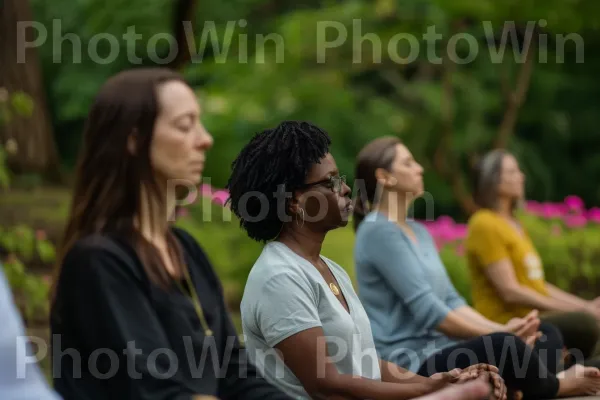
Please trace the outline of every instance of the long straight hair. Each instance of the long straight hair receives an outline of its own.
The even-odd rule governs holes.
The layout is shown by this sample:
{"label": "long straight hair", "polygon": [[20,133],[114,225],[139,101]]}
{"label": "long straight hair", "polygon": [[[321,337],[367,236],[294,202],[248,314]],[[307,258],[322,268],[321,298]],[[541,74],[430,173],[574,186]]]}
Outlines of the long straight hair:
{"label": "long straight hair", "polygon": [[357,157],[355,171],[355,179],[359,189],[357,192],[358,196],[356,200],[353,215],[353,222],[354,230],[358,229],[359,225],[370,210],[372,206],[378,202],[377,194],[378,188],[377,179],[375,174],[377,169],[381,168],[389,171],[396,157],[396,146],[402,143],[399,138],[391,136],[385,136],[376,139],[368,143],[359,153]]}
{"label": "long straight hair", "polygon": [[[136,225],[136,220],[140,218],[143,211],[149,212],[150,227],[164,226],[167,236],[167,244],[176,269],[181,271],[182,261],[182,251],[176,239],[168,227],[168,219],[160,214],[166,211],[166,189],[157,181],[150,159],[150,146],[152,142],[155,122],[160,112],[157,96],[157,86],[170,81],[186,82],[177,72],[162,68],[144,68],[124,71],[110,78],[99,91],[88,114],[83,136],[83,147],[80,153],[76,170],[76,178],[66,227],[57,254],[54,284],[51,295],[54,302],[57,281],[64,258],[71,248],[79,239],[92,234],[117,233],[129,241],[142,261],[145,270],[151,281],[166,288],[170,279],[156,247],[143,237]],[[130,152],[128,144],[133,134],[135,138],[135,152]],[[150,206],[150,210],[144,210],[143,205]]]}

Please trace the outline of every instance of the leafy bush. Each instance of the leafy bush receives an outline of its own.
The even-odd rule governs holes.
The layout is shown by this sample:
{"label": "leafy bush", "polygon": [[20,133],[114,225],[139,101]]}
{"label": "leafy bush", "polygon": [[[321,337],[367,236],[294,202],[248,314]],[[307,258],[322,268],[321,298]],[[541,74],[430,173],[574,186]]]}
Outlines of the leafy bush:
{"label": "leafy bush", "polygon": [[[4,227],[0,224],[0,261],[4,269],[4,272],[14,294],[15,300],[26,322],[30,323],[39,321],[45,323],[48,311],[48,300],[49,284],[45,279],[26,270],[25,264],[29,265],[38,263],[47,264],[53,262],[55,258],[55,252],[53,244],[47,239],[44,231],[35,231],[30,227],[23,225],[11,227]],[[33,105],[30,98],[24,93],[20,92],[9,94],[5,89],[0,87],[0,125],[9,121],[15,114],[26,116],[30,115]],[[6,155],[16,151],[17,144],[12,138],[5,143],[0,143],[0,190],[6,190],[10,187],[11,177],[6,164]]]}

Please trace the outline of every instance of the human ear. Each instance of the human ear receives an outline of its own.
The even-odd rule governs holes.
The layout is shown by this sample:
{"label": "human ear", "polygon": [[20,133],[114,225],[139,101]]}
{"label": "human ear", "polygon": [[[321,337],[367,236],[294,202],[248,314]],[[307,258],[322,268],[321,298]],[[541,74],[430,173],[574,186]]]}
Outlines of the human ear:
{"label": "human ear", "polygon": [[396,186],[398,182],[396,178],[386,170],[382,168],[378,168],[377,170],[376,168],[375,174],[378,184],[384,187],[391,187]]}
{"label": "human ear", "polygon": [[288,212],[292,215],[298,214],[301,207],[300,204],[299,200],[296,194],[293,194],[295,195],[291,197],[288,202]]}

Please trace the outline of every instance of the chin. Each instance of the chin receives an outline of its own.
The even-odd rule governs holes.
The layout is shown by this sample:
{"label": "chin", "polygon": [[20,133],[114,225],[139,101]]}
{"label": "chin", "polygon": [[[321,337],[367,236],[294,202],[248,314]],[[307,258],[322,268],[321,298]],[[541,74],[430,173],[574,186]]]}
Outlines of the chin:
{"label": "chin", "polygon": [[203,178],[204,177],[200,174],[198,175],[193,175],[191,176],[187,179],[189,183],[190,183],[197,186],[198,185],[202,182]]}
{"label": "chin", "polygon": [[327,229],[327,231],[336,230],[334,229],[342,228],[348,225],[348,221],[347,220],[345,221],[342,219],[338,220],[340,221],[336,221],[331,224]]}
{"label": "chin", "polygon": [[414,198],[417,199],[421,197],[424,193],[424,192],[423,188],[419,188],[413,192],[414,194]]}

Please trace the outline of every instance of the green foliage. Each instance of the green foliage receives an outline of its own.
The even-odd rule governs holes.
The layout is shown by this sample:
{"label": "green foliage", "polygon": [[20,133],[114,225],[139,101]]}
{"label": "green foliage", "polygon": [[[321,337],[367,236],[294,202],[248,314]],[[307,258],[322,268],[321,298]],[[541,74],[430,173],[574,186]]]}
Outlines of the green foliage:
{"label": "green foliage", "polygon": [[[24,224],[8,227],[0,225],[0,248],[9,255],[4,260],[0,260],[9,284],[14,294],[16,303],[21,310],[24,318],[27,322],[38,321],[45,321],[48,313],[48,303],[49,283],[41,277],[33,274],[24,266],[39,263],[49,264],[54,261],[55,257],[54,245],[47,239],[43,231],[35,231]],[[26,117],[31,116],[34,105],[30,97],[22,92],[9,93],[4,89],[0,87],[0,125],[9,122],[14,115]],[[7,190],[12,182],[6,163],[7,151],[14,152],[16,143],[10,139],[6,146],[0,145],[0,189]]]}
{"label": "green foliage", "polygon": [[23,92],[18,91],[12,94],[10,103],[15,113],[24,116],[28,117],[32,115],[34,107],[34,103],[30,96]]}
{"label": "green foliage", "polygon": [[[428,191],[436,198],[436,213],[448,213],[460,220],[455,194],[431,161],[445,129],[442,77],[450,64],[435,61],[449,56],[447,44],[453,33],[467,33],[477,40],[474,61],[452,66],[451,80],[452,130],[444,147],[462,173],[466,173],[469,162],[492,146],[509,100],[505,91],[514,89],[523,61],[517,56],[522,46],[508,35],[501,63],[492,56],[500,49],[491,45],[490,26],[497,39],[512,22],[524,32],[528,24],[544,20],[548,46],[538,54],[526,100],[519,111],[516,128],[509,147],[519,155],[528,178],[528,198],[553,201],[577,192],[589,204],[600,203],[600,191],[592,180],[576,179],[582,169],[593,175],[600,173],[600,156],[594,150],[600,143],[595,131],[600,121],[597,111],[597,70],[600,65],[599,19],[595,0],[514,1],[420,0],[355,0],[339,2],[312,0],[299,4],[285,0],[235,0],[217,4],[198,2],[193,28],[191,55],[198,55],[182,70],[197,90],[204,107],[204,122],[216,139],[205,169],[216,187],[223,187],[230,172],[227,167],[255,131],[272,126],[283,119],[307,119],[324,127],[333,136],[333,152],[340,167],[352,181],[356,153],[367,141],[382,135],[399,135],[427,170]],[[157,56],[164,57],[168,49],[166,40],[151,44],[158,34],[172,34],[173,2],[159,0],[118,3],[114,0],[76,2],[31,0],[37,20],[45,27],[49,38],[39,48],[47,84],[49,100],[63,159],[73,161],[83,122],[94,94],[107,77],[122,69],[139,65],[156,65]],[[101,65],[90,54],[98,34],[112,35],[119,44],[113,60]],[[420,48],[416,58],[408,63],[397,59],[410,55],[406,40],[392,41],[397,34],[412,34]],[[577,46],[574,39],[561,46],[561,36],[578,34],[584,43],[585,63],[577,63]],[[107,40],[100,40],[97,48],[100,60],[111,54]],[[431,47],[423,36],[431,27],[441,36]],[[467,41],[460,40],[457,47],[457,56],[468,57]],[[130,45],[123,36],[133,29],[140,38]],[[344,43],[326,48],[339,34]],[[548,62],[540,62],[541,54],[546,54]]]}
{"label": "green foliage", "polygon": [[5,150],[3,146],[0,146],[0,189],[6,189],[9,187],[10,181],[10,175],[8,169],[7,167],[6,169],[6,159],[7,155]]}
{"label": "green foliage", "polygon": [[218,273],[223,282],[225,288],[228,292],[229,300],[235,303],[239,299],[244,287],[246,279],[252,265],[249,261],[257,259],[261,249],[259,244],[249,239],[239,227],[236,219],[228,209],[212,204],[207,201],[201,207],[191,207],[189,216],[178,221],[178,225],[190,232],[200,243],[207,243],[203,247],[211,261],[218,266]]}
{"label": "green foliage", "polygon": [[[0,86],[0,127],[10,122],[15,117],[29,117],[32,115],[34,104],[30,96],[21,91],[17,91],[10,93],[4,88]],[[9,138],[6,143],[0,143],[0,189],[7,189],[11,182],[11,176],[6,164],[8,155],[13,154],[17,151],[17,141],[13,138]]]}
{"label": "green foliage", "polygon": [[26,226],[22,225],[8,229],[0,227],[0,246],[8,251],[9,255],[3,264],[5,274],[14,293],[17,304],[20,308],[26,321],[45,321],[48,311],[48,304],[49,284],[43,277],[33,274],[24,267],[41,262],[45,264],[53,262],[55,258],[54,245],[45,238],[43,232],[35,232]]}
{"label": "green foliage", "polygon": [[448,274],[456,289],[465,299],[470,304],[472,304],[471,281],[470,274],[465,261],[464,255],[460,249],[459,244],[452,246],[443,246],[440,250],[440,256],[446,268]]}

